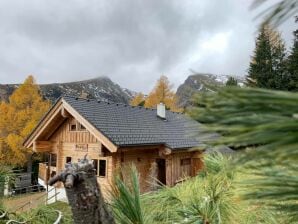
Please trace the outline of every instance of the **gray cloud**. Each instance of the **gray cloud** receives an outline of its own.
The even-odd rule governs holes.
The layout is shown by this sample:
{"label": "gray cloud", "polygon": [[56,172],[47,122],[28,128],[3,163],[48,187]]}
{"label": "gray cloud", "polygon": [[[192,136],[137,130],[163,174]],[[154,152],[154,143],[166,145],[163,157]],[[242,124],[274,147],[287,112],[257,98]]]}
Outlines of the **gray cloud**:
{"label": "gray cloud", "polygon": [[[250,1],[245,0],[205,1],[194,0],[184,1],[151,0],[147,1],[128,0],[124,1],[70,0],[63,1],[57,0],[48,1],[32,0],[22,1],[10,0],[0,2],[0,83],[11,83],[22,82],[28,74],[33,74],[39,83],[74,81],[105,75],[124,87],[139,91],[149,91],[161,74],[166,74],[177,87],[190,74],[189,69],[193,69],[200,72],[245,75],[253,48],[257,22],[252,20],[256,12],[249,11]],[[288,44],[292,38],[293,22],[289,21],[280,28]]]}

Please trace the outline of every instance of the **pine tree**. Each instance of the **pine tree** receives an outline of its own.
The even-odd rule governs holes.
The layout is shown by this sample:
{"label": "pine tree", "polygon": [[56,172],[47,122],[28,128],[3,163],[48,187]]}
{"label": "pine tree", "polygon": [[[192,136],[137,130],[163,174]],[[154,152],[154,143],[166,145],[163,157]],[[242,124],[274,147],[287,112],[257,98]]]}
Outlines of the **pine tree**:
{"label": "pine tree", "polygon": [[0,153],[3,157],[0,162],[9,165],[24,165],[30,156],[31,152],[22,146],[23,141],[30,133],[44,114],[49,108],[50,104],[48,101],[44,101],[40,95],[38,85],[36,85],[33,76],[29,76],[22,85],[19,86],[10,97],[8,103],[1,102],[0,107]]}
{"label": "pine tree", "polygon": [[233,77],[229,77],[226,83],[226,86],[238,86],[238,82],[237,79],[236,79]]}
{"label": "pine tree", "polygon": [[256,41],[256,48],[253,55],[248,72],[247,81],[247,85],[251,87],[256,87],[272,89],[287,89],[288,85],[288,74],[286,71],[286,51],[284,43],[281,38],[280,34],[276,31],[275,31],[267,25],[264,25],[261,29]]}
{"label": "pine tree", "polygon": [[133,106],[144,106],[145,102],[145,98],[144,94],[140,93],[139,93],[130,101],[130,105]]}
{"label": "pine tree", "polygon": [[[298,29],[293,32],[294,36],[294,41],[293,46],[291,50],[291,52],[288,58],[288,62],[287,67],[289,74],[290,78],[289,85],[289,90],[292,91],[298,91]],[[296,18],[296,23],[298,23],[298,15]]]}
{"label": "pine tree", "polygon": [[254,56],[252,58],[249,69],[247,79],[247,85],[253,87],[262,87],[266,88],[268,82],[267,82],[269,77],[272,72],[272,61],[271,57],[272,53],[271,51],[271,47],[268,35],[265,30],[265,27],[262,27],[256,41],[256,48],[254,52]]}
{"label": "pine tree", "polygon": [[169,109],[173,111],[180,111],[180,110],[177,106],[177,97],[175,93],[172,89],[173,87],[166,76],[161,76],[159,80],[157,81],[156,85],[147,98],[144,106],[148,108],[152,108],[156,107],[158,103],[163,103],[165,104],[167,109]]}
{"label": "pine tree", "polygon": [[[239,159],[238,164],[244,172],[249,173],[248,179],[243,181],[246,188],[243,192],[250,201],[255,200],[258,204],[261,202],[277,210],[279,215],[284,214],[288,217],[292,218],[290,223],[298,223],[297,203],[298,199],[298,165],[297,161],[298,155],[298,118],[297,120],[298,109],[297,105],[298,99],[298,93],[254,88],[234,88],[223,88],[216,92],[198,96],[195,102],[197,103],[190,112],[193,118],[204,124],[204,128],[198,130],[198,134],[201,138],[202,142],[214,146],[220,146],[225,145],[236,150],[248,149],[238,153],[234,158]],[[214,138],[214,132],[218,133],[218,137]]]}
{"label": "pine tree", "polygon": [[272,47],[272,65],[273,79],[274,81],[269,88],[273,89],[282,90],[286,90],[288,89],[289,79],[289,75],[287,71],[286,56],[286,49],[285,44],[281,37],[280,33],[272,29],[268,29],[268,35],[270,39],[270,43]]}

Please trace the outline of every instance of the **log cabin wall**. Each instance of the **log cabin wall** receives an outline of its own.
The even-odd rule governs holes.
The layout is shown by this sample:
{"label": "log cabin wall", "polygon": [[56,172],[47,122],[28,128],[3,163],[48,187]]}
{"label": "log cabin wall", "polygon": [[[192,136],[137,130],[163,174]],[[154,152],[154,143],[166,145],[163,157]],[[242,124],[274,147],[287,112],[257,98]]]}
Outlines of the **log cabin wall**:
{"label": "log cabin wall", "polygon": [[[67,161],[76,162],[80,159],[84,158],[85,155],[88,154],[88,158],[96,160],[98,164],[100,160],[105,160],[106,166],[106,172],[105,176],[98,176],[97,178],[99,183],[104,190],[109,187],[109,184],[112,179],[112,172],[113,164],[111,155],[107,156],[102,151],[103,147],[101,143],[88,131],[86,129],[82,129],[79,123],[73,118],[69,118],[62,124],[48,140],[54,142],[54,145],[51,153],[55,153],[57,156],[57,172],[60,172],[64,167]],[[76,125],[78,129],[72,130],[72,129],[71,125]],[[97,169],[98,172],[98,166]]]}
{"label": "log cabin wall", "polygon": [[139,148],[120,149],[118,153],[115,154],[114,158],[114,162],[115,170],[121,170],[126,181],[130,176],[130,168],[133,163],[137,169],[139,173],[140,188],[141,192],[146,192],[152,190],[152,180],[151,176],[154,176],[154,170],[151,169],[154,163],[159,157],[158,151],[158,147],[148,147],[150,148],[140,146]]}
{"label": "log cabin wall", "polygon": [[88,143],[97,143],[99,142],[90,132],[86,130],[74,131],[70,131],[70,125],[77,124],[78,124],[74,118],[69,118],[60,126],[58,130],[54,131],[56,132],[51,136],[49,140],[59,142],[69,142]]}
{"label": "log cabin wall", "polygon": [[[140,186],[141,192],[153,191],[156,184],[153,178],[161,180],[164,178],[164,184],[169,186],[173,186],[187,177],[196,175],[197,171],[202,168],[200,154],[192,152],[177,152],[173,151],[170,155],[161,155],[160,152],[166,149],[164,146],[144,146],[125,148],[120,148],[115,154],[103,149],[105,148],[100,141],[93,136],[87,129],[72,130],[72,125],[77,125],[78,128],[81,125],[73,118],[67,118],[49,139],[44,139],[54,143],[51,152],[57,155],[56,171],[60,172],[68,161],[76,162],[77,160],[83,158],[88,152],[88,158],[98,161],[105,160],[106,170],[105,176],[98,176],[98,181],[102,189],[104,194],[107,193],[114,176],[119,169],[125,173],[124,177],[127,177],[132,163],[135,165],[140,175]],[[160,169],[163,169],[164,165],[164,177],[162,173]],[[99,163],[97,167],[99,168]]]}
{"label": "log cabin wall", "polygon": [[167,185],[172,186],[173,186],[186,178],[186,177],[193,176],[192,163],[192,158],[194,154],[193,152],[174,152],[168,156],[167,159]]}
{"label": "log cabin wall", "polygon": [[154,189],[154,179],[160,179],[159,175],[159,168],[161,168],[158,163],[160,160],[164,160],[165,164],[165,184],[169,186],[173,186],[186,178],[191,176],[195,176],[202,166],[197,166],[193,167],[194,163],[198,163],[201,164],[201,158],[193,158],[198,157],[198,153],[192,152],[175,152],[169,155],[165,156],[160,156],[159,152],[163,147],[152,148],[148,147],[148,148],[139,146],[139,148],[128,148],[119,152],[115,154],[114,159],[114,171],[120,168],[123,173],[124,171],[124,178],[128,176],[131,164],[135,165],[139,173],[140,177],[140,184],[141,192],[145,192],[150,191]]}

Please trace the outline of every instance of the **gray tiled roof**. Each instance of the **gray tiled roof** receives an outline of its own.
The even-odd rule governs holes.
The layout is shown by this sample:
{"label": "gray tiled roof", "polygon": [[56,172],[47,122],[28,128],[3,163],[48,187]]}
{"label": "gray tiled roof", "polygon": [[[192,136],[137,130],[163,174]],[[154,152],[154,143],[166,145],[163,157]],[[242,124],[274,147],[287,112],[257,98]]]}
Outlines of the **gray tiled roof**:
{"label": "gray tiled roof", "polygon": [[67,96],[62,97],[69,104],[89,122],[108,138],[117,146],[153,145],[163,144],[172,149],[187,148],[198,146],[199,142],[194,136],[198,134],[199,123],[189,118],[183,114],[169,111],[166,111],[166,121],[156,116],[156,109],[146,109],[143,107],[134,107],[127,105],[101,101],[91,99],[89,100]]}

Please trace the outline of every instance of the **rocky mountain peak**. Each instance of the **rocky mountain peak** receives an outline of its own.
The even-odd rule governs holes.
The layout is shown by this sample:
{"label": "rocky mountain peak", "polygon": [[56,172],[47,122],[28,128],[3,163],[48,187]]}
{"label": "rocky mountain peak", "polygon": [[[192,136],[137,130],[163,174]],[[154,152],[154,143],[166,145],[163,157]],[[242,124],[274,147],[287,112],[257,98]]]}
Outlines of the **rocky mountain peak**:
{"label": "rocky mountain peak", "polygon": [[[176,93],[179,99],[179,106],[182,107],[190,106],[193,95],[199,92],[209,91],[213,91],[211,87],[219,87],[225,85],[225,84],[229,77],[228,75],[218,75],[207,73],[199,73],[188,76],[184,83],[179,86]],[[237,79],[239,84],[243,86],[244,80],[244,78],[240,77],[233,77]]]}
{"label": "rocky mountain peak", "polygon": [[[109,78],[105,76],[79,81],[63,83],[59,83],[45,84],[40,85],[40,90],[45,99],[47,99],[53,102],[62,95],[67,94],[67,95],[80,96],[83,92],[87,94],[91,97],[100,100],[105,100],[122,103],[129,103],[130,99],[134,96],[135,92],[129,90],[121,87],[115,83]],[[0,99],[6,101],[12,93],[20,84],[0,84]]]}

